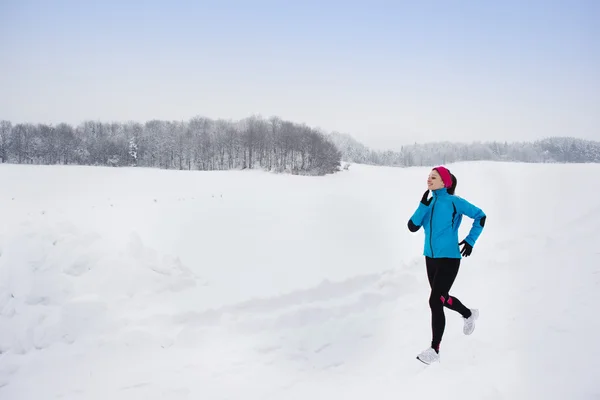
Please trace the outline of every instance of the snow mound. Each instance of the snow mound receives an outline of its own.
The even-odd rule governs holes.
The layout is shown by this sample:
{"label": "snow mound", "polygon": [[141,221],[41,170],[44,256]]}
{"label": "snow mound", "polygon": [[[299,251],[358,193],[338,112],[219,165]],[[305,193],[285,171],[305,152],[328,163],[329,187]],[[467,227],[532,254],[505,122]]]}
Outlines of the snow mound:
{"label": "snow mound", "polygon": [[185,291],[198,285],[198,278],[175,257],[165,255],[161,257],[153,250],[145,246],[138,235],[132,233],[129,242],[122,244],[92,232],[85,232],[68,223],[41,223],[37,225],[24,224],[3,245],[3,251],[0,259],[0,352],[21,354],[46,348],[56,343],[72,343],[82,340],[90,342],[104,340],[110,337],[118,337],[120,331],[129,329],[155,306],[155,300],[161,293]]}

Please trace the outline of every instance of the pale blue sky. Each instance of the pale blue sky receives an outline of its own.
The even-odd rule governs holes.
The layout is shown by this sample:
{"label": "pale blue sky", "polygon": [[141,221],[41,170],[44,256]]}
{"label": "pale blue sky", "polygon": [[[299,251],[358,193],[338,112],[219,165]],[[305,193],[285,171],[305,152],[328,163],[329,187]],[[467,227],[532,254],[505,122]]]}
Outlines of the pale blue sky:
{"label": "pale blue sky", "polygon": [[0,0],[0,118],[16,122],[78,123],[89,118],[106,121],[186,120],[196,115],[237,120],[253,114],[274,115],[325,130],[349,133],[372,148],[399,148],[401,144],[439,140],[531,140],[552,135],[566,135],[600,140],[600,1],[584,1],[362,1],[210,1],[60,1]]}

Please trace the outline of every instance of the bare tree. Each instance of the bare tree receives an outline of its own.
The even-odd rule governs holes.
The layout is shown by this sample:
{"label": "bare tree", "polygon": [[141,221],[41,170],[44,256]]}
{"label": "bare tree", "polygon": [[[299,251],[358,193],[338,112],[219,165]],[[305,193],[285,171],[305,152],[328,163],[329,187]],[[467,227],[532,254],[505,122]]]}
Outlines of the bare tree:
{"label": "bare tree", "polygon": [[0,156],[2,163],[6,163],[8,160],[8,155],[10,151],[10,144],[12,128],[12,123],[6,120],[2,120],[0,123]]}

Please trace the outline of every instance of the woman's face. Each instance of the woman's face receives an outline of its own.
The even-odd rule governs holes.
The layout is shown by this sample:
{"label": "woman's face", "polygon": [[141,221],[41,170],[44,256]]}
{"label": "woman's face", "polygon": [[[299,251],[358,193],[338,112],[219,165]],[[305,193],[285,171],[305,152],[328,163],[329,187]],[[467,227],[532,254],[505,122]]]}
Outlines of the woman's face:
{"label": "woman's face", "polygon": [[436,190],[440,189],[444,187],[444,183],[439,174],[436,170],[432,170],[429,175],[427,181],[427,185],[429,190]]}

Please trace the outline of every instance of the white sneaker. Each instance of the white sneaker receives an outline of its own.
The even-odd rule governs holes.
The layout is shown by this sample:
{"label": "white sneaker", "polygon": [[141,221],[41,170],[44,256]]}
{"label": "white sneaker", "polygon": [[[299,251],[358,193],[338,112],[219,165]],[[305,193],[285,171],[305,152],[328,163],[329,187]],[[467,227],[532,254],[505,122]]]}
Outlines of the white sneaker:
{"label": "white sneaker", "polygon": [[418,355],[417,359],[424,363],[429,365],[430,364],[434,362],[439,362],[440,358],[439,354],[433,349],[434,348],[429,347]]}
{"label": "white sneaker", "polygon": [[463,332],[465,335],[469,335],[474,331],[475,327],[475,320],[477,320],[479,316],[479,312],[478,309],[471,309],[471,311],[472,315],[468,318],[464,318],[464,323]]}

